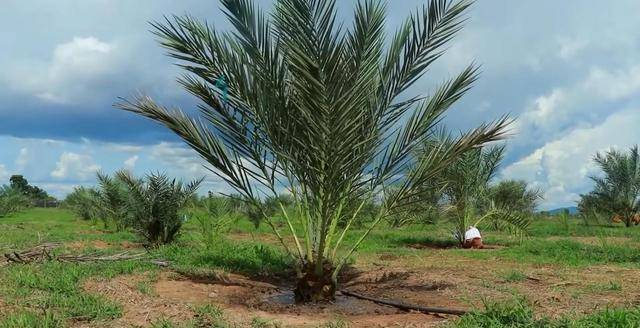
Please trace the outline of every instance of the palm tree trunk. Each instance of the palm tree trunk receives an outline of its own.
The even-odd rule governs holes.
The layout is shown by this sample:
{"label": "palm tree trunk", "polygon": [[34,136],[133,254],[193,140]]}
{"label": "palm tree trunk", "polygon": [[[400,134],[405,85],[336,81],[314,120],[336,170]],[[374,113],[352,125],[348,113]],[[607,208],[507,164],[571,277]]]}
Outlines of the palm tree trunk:
{"label": "palm tree trunk", "polygon": [[310,262],[306,264],[297,279],[296,286],[294,290],[295,301],[298,303],[321,302],[326,302],[334,300],[337,287],[337,283],[332,278],[333,266],[329,261],[325,261],[321,266],[322,270],[320,274],[317,273],[318,264]]}

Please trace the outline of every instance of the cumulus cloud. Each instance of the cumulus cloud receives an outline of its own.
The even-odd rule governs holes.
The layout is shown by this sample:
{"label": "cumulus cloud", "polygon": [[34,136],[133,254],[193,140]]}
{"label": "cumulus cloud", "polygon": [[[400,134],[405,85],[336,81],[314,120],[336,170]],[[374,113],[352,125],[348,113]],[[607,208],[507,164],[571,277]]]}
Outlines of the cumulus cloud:
{"label": "cumulus cloud", "polygon": [[558,40],[560,47],[558,55],[561,58],[565,60],[569,60],[574,58],[584,49],[589,45],[588,41],[583,39],[563,37],[559,37]]}
{"label": "cumulus cloud", "polygon": [[521,114],[516,126],[518,133],[524,137],[515,140],[516,146],[538,145],[557,138],[566,132],[576,127],[592,125],[602,121],[613,112],[611,107],[620,106],[620,102],[631,101],[640,94],[640,64],[635,64],[623,69],[606,69],[599,67],[592,67],[584,79],[570,86],[554,88],[546,94],[536,98],[531,105]]}
{"label": "cumulus cloud", "polygon": [[204,161],[192,150],[177,143],[162,142],[150,148],[151,150],[150,154],[151,158],[161,162],[167,166],[190,176],[205,176],[211,174],[203,165]]}
{"label": "cumulus cloud", "polygon": [[234,190],[206,167],[206,162],[197,155],[197,153],[191,149],[186,147],[179,143],[161,142],[151,148],[149,155],[151,159],[161,164],[162,170],[173,176],[187,180],[205,178],[199,192],[211,191],[215,192],[230,193]]}
{"label": "cumulus cloud", "polygon": [[636,128],[640,119],[640,110],[634,108],[615,113],[601,123],[592,126],[576,128],[565,135],[547,143],[530,154],[506,167],[501,174],[504,178],[522,179],[531,182],[534,187],[538,187],[545,191],[545,198],[544,207],[549,208],[574,204],[579,198],[579,194],[587,192],[591,187],[589,176],[596,174],[598,171],[592,159],[596,152],[603,151],[614,147],[623,149],[629,147],[640,140],[640,130]]}
{"label": "cumulus cloud", "polygon": [[133,156],[124,161],[124,165],[126,169],[131,170],[133,170],[139,158],[138,154]]}
{"label": "cumulus cloud", "polygon": [[80,100],[90,99],[97,92],[91,87],[96,87],[108,76],[114,74],[115,68],[118,64],[117,45],[113,42],[105,42],[94,37],[75,37],[70,41],[57,45],[53,51],[50,61],[39,65],[30,65],[18,66],[10,76],[12,84],[23,92],[29,93],[43,101],[62,104]]}
{"label": "cumulus cloud", "polygon": [[21,148],[18,156],[15,161],[16,170],[20,171],[22,170],[26,167],[29,162],[29,153],[28,148],[24,147],[22,148]]}
{"label": "cumulus cloud", "polygon": [[56,168],[51,172],[51,177],[58,179],[73,179],[86,180],[93,177],[96,172],[100,170],[101,166],[94,163],[92,157],[88,155],[83,155],[70,152],[64,152],[60,157],[56,164]]}

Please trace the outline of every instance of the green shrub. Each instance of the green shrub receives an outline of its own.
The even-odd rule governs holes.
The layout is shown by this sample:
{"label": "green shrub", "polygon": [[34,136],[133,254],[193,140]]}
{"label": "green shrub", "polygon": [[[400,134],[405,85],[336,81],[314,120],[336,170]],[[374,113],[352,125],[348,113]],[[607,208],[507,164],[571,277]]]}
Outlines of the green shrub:
{"label": "green shrub", "polygon": [[193,218],[197,222],[199,230],[198,236],[203,245],[209,250],[218,243],[223,233],[228,231],[231,223],[236,217],[238,213],[233,210],[231,201],[226,197],[214,196],[210,194],[199,202],[200,206],[195,207],[190,210],[189,217]]}
{"label": "green shrub", "polygon": [[0,217],[6,216],[21,210],[29,206],[31,202],[28,196],[27,196],[22,192],[19,189],[5,185],[5,186],[0,187]]}
{"label": "green shrub", "polygon": [[142,179],[135,178],[129,172],[121,171],[117,173],[118,179],[126,186],[128,195],[125,207],[129,213],[130,223],[137,233],[144,238],[149,246],[156,246],[173,242],[181,229],[184,219],[181,215],[181,211],[196,192],[202,180],[198,180],[185,184],[175,179],[170,179],[166,175],[153,173]]}
{"label": "green shrub", "polygon": [[62,206],[71,210],[83,220],[97,220],[99,216],[98,202],[99,200],[99,190],[92,188],[87,188],[82,186],[74,188],[73,192],[67,195],[62,205]]}

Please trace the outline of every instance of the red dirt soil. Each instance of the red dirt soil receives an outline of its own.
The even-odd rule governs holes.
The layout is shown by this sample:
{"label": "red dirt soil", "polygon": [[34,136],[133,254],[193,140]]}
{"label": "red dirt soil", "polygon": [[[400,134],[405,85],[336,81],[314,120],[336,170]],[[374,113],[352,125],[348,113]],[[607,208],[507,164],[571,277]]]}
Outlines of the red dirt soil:
{"label": "red dirt soil", "polygon": [[[100,294],[123,305],[124,310],[123,317],[109,323],[109,327],[148,327],[153,322],[161,318],[176,322],[184,322],[194,318],[193,305],[213,304],[223,309],[226,319],[242,327],[249,326],[251,319],[258,317],[279,323],[282,327],[313,327],[339,319],[350,324],[350,327],[434,327],[445,320],[448,316],[437,316],[418,313],[408,313],[397,309],[350,297],[338,295],[336,302],[322,305],[293,305],[293,294],[287,289],[275,289],[267,284],[256,284],[256,286],[236,286],[189,280],[175,274],[164,272],[153,285],[154,293],[150,295],[142,294],[135,286],[146,279],[144,275],[121,276],[112,280],[88,281],[83,287],[90,292]],[[419,285],[420,281],[413,281],[403,287],[404,293],[409,295],[411,300],[419,300],[428,305],[448,306],[460,304],[443,303],[438,291],[447,286],[441,284]],[[376,273],[372,276],[363,275],[348,286],[350,290],[366,293],[373,291],[372,282],[377,279],[379,285],[384,283],[385,279],[392,279],[394,288],[402,284],[394,281],[400,276],[388,275],[381,278]]]}

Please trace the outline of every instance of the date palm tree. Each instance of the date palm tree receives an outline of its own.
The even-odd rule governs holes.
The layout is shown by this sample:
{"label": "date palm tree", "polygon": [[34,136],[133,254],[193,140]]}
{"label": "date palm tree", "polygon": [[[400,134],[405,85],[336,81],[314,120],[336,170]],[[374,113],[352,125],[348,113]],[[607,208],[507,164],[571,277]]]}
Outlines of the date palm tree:
{"label": "date palm tree", "polygon": [[[480,147],[472,149],[466,152],[444,170],[441,175],[442,182],[445,186],[443,190],[444,197],[447,204],[447,213],[454,226],[453,235],[461,245],[465,243],[465,232],[471,226],[477,226],[483,223],[490,223],[496,228],[509,231],[516,235],[522,236],[526,231],[530,223],[530,216],[502,205],[496,199],[492,199],[490,183],[496,173],[504,154],[505,146],[493,146],[491,147]],[[445,139],[444,143],[451,142]]]}
{"label": "date palm tree", "polygon": [[95,207],[98,215],[103,222],[106,230],[112,224],[116,231],[122,231],[129,226],[127,209],[126,204],[128,195],[126,187],[121,180],[112,177],[98,171],[97,176],[98,186],[97,190],[88,191],[95,196]]}
{"label": "date palm tree", "polygon": [[510,211],[532,215],[538,205],[539,201],[543,198],[542,193],[539,189],[533,189],[528,187],[526,181],[520,180],[502,180],[489,188],[489,202],[492,202],[494,206]]}
{"label": "date palm tree", "polygon": [[594,190],[587,194],[582,196],[580,209],[584,212],[590,210],[611,216],[619,216],[628,228],[638,223],[634,221],[635,216],[640,213],[640,153],[637,144],[626,153],[615,150],[611,150],[604,153],[597,153],[594,160],[603,172],[602,176],[592,176],[595,185]]}
{"label": "date palm tree", "polygon": [[116,172],[116,177],[127,189],[127,198],[125,207],[128,213],[130,224],[138,234],[144,238],[148,246],[153,247],[173,242],[180,232],[184,219],[180,213],[195,194],[202,180],[196,180],[186,183],[170,178],[166,174],[151,173],[142,178],[137,178],[127,171]]}
{"label": "date palm tree", "polygon": [[[336,21],[336,0],[277,0],[269,16],[249,0],[221,0],[233,30],[225,33],[191,17],[176,17],[152,24],[160,42],[188,73],[179,79],[180,85],[201,101],[199,118],[156,104],[150,97],[141,96],[122,102],[118,107],[147,117],[166,126],[177,134],[207,162],[211,171],[226,181],[248,203],[259,209],[265,196],[277,196],[284,188],[293,196],[294,212],[280,206],[285,222],[283,232],[262,209],[262,215],[286,250],[296,259],[297,281],[295,295],[298,302],[333,300],[337,286],[338,273],[374,227],[405,200],[421,192],[418,187],[466,151],[502,137],[510,120],[506,117],[484,124],[416,161],[409,156],[417,145],[430,136],[446,111],[471,88],[478,75],[477,66],[471,65],[435,90],[430,96],[410,96],[406,92],[444,52],[447,44],[462,27],[470,1],[433,0],[405,20],[388,40],[385,31],[385,6],[381,1],[367,0],[357,2],[351,28],[345,28]],[[372,199],[384,199],[371,223],[352,245],[344,245],[345,237],[361,207]],[[222,76],[226,79],[225,91],[215,87],[215,82]],[[380,197],[389,186],[397,188],[393,197]],[[346,211],[354,203],[357,210]]]}
{"label": "date palm tree", "polygon": [[31,205],[31,199],[26,195],[21,190],[17,188],[12,186],[2,185],[0,188],[0,217],[4,217],[28,207]]}

